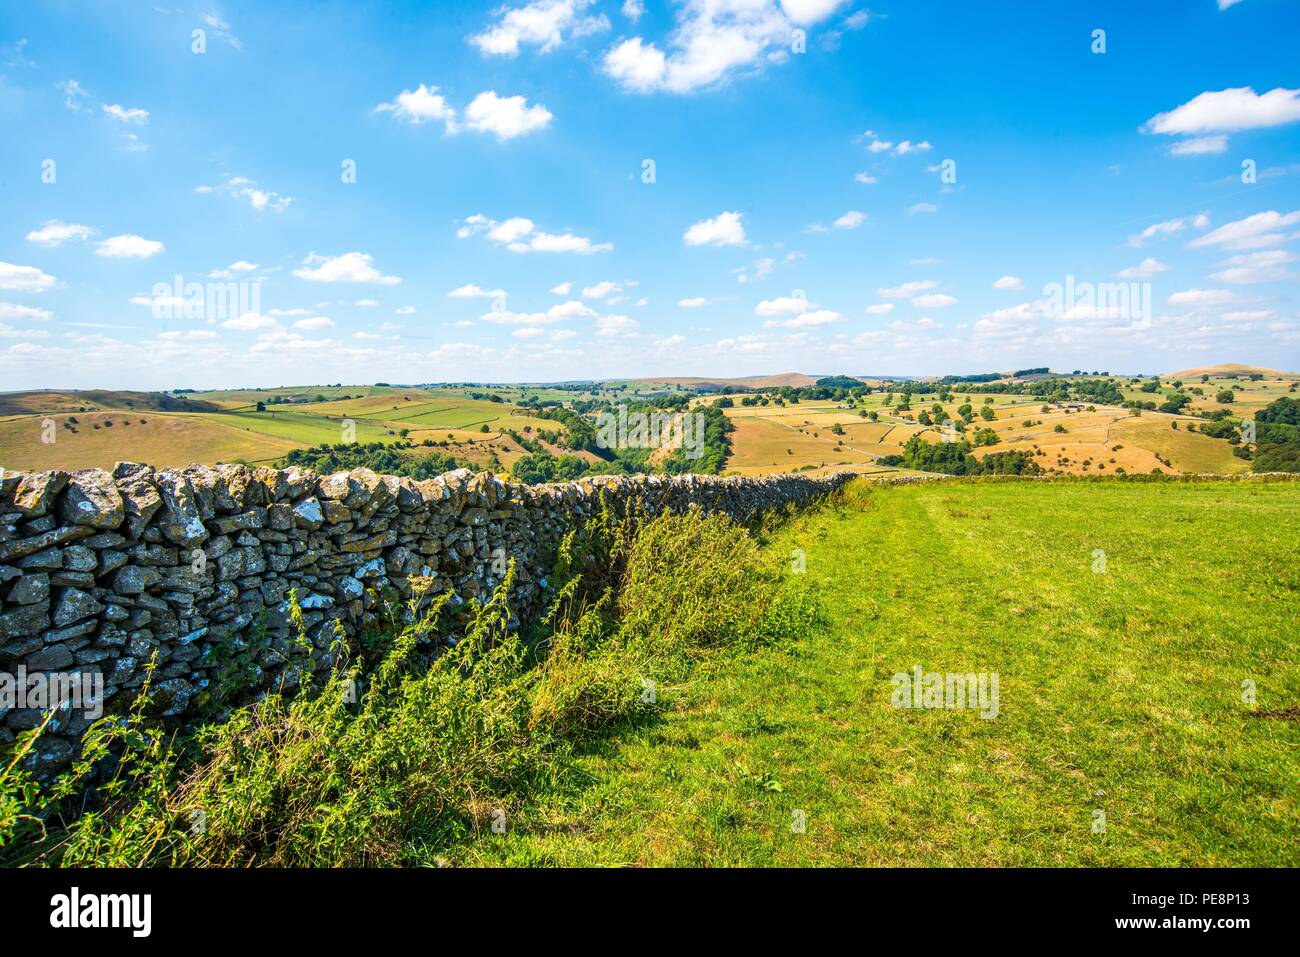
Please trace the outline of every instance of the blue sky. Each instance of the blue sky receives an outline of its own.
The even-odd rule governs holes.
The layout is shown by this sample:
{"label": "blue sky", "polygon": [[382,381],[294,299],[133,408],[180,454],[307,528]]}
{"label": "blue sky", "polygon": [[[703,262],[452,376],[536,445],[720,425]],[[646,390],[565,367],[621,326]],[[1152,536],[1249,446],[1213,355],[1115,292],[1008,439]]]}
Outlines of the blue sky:
{"label": "blue sky", "polygon": [[[693,0],[683,3],[564,0],[480,4],[5,2],[0,28],[0,389],[227,387],[317,382],[526,381],[653,375],[743,375],[781,372],[905,374],[966,373],[1029,367],[1152,372],[1227,361],[1300,368],[1296,245],[1300,234],[1300,6],[1289,0],[1190,0],[1078,4]],[[256,308],[221,308],[187,316],[169,292],[177,277],[202,293],[233,281]],[[1051,285],[1097,291],[1097,299],[1052,300]]]}

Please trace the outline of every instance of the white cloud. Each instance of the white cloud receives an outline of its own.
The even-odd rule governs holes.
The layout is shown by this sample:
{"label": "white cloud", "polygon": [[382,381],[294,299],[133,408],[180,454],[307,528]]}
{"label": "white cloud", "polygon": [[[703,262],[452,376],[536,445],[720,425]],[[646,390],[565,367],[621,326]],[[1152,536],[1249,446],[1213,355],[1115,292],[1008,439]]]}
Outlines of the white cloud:
{"label": "white cloud", "polygon": [[[754,262],[750,267],[740,267],[730,271],[736,275],[738,283],[745,284],[764,280],[770,275],[776,264],[775,258],[763,257]],[[791,261],[788,255],[786,262]]]}
{"label": "white cloud", "polygon": [[560,319],[569,319],[590,318],[596,315],[594,311],[579,301],[573,300],[550,307],[546,315]]}
{"label": "white cloud", "polygon": [[936,281],[928,280],[924,281],[912,281],[893,287],[875,289],[877,295],[883,298],[892,299],[910,298],[938,286]]}
{"label": "white cloud", "polygon": [[551,288],[549,291],[553,294],[561,296],[566,296],[570,294],[572,286],[572,281],[564,281]]}
{"label": "white cloud", "polygon": [[763,328],[815,328],[838,323],[844,321],[845,317],[837,312],[830,310],[816,310],[802,313],[789,319],[769,319],[763,323]]}
{"label": "white cloud", "polygon": [[219,338],[216,332],[209,330],[188,330],[184,331],[170,330],[159,333],[157,338],[166,342],[179,341],[200,341],[211,340]]}
{"label": "white cloud", "polygon": [[644,14],[644,3],[640,0],[625,0],[621,8],[622,15],[635,22]]}
{"label": "white cloud", "polygon": [[1217,305],[1233,301],[1235,297],[1231,291],[1222,289],[1204,289],[1194,288],[1171,294],[1167,300],[1169,305],[1183,305],[1194,306]]}
{"label": "white cloud", "polygon": [[49,310],[4,302],[0,302],[0,320],[15,321],[50,321],[54,316]]}
{"label": "white cloud", "polygon": [[518,252],[534,251],[541,252],[571,252],[583,255],[609,251],[614,248],[612,243],[594,244],[587,238],[568,233],[562,234],[552,234],[538,231],[525,243],[511,243],[508,247],[511,251]]}
{"label": "white cloud", "polygon": [[958,302],[958,298],[942,293],[932,293],[915,297],[910,300],[911,305],[918,308],[942,308],[950,306]]}
{"label": "white cloud", "polygon": [[1284,281],[1296,278],[1296,274],[1287,269],[1286,265],[1295,261],[1296,257],[1287,251],[1278,249],[1235,255],[1216,265],[1228,267],[1210,275],[1212,279],[1235,284],[1252,284],[1277,281]]}
{"label": "white cloud", "polygon": [[942,325],[929,317],[921,317],[913,321],[897,320],[888,324],[888,328],[897,332],[916,331],[925,331],[936,328],[938,328]]}
{"label": "white cloud", "polygon": [[614,293],[620,291],[622,287],[618,283],[610,281],[602,281],[588,287],[584,287],[581,293],[582,298],[587,299],[603,299]]}
{"label": "white cloud", "polygon": [[1123,269],[1116,273],[1117,278],[1138,280],[1147,279],[1162,272],[1167,271],[1170,267],[1152,257],[1146,257],[1139,264]]}
{"label": "white cloud", "polygon": [[634,334],[639,325],[636,320],[624,315],[599,316],[596,320],[596,335],[603,337],[628,336]]}
{"label": "white cloud", "polygon": [[273,308],[267,311],[269,315],[279,317],[311,316],[313,311],[303,308],[293,308],[289,309]]}
{"label": "white cloud", "polygon": [[1159,134],[1199,134],[1215,132],[1228,132],[1271,127],[1300,120],[1300,89],[1290,90],[1279,87],[1264,94],[1256,94],[1250,86],[1213,92],[1204,92],[1174,110],[1154,116],[1142,127],[1143,131]]}
{"label": "white cloud", "polygon": [[761,300],[755,308],[755,316],[773,316],[785,314],[796,314],[808,312],[817,309],[817,304],[810,302],[802,296],[795,297],[779,297],[769,300]]}
{"label": "white cloud", "polygon": [[1169,236],[1179,233],[1189,226],[1199,229],[1207,228],[1210,222],[1207,213],[1201,213],[1191,217],[1170,219],[1153,224],[1145,228],[1142,232],[1127,239],[1127,244],[1134,248],[1142,248],[1151,238]]}
{"label": "white cloud", "polygon": [[668,39],[668,54],[654,43],[639,36],[623,40],[604,54],[603,70],[628,90],[643,93],[662,91],[684,94],[725,82],[736,72],[749,68],[756,69],[766,62],[782,61],[794,27],[808,27],[830,16],[846,0],[728,0],[686,0],[677,11],[675,28]]}
{"label": "white cloud", "polygon": [[477,132],[491,133],[503,141],[548,127],[554,115],[541,104],[528,106],[523,96],[500,97],[493,91],[486,91],[477,95],[464,111],[468,128]]}
{"label": "white cloud", "polygon": [[537,230],[533,221],[523,217],[514,217],[501,222],[489,219],[481,214],[475,214],[466,218],[457,232],[459,239],[481,234],[515,252],[572,252],[584,255],[611,251],[615,246],[611,243],[596,244],[587,238],[570,233],[554,234]]}
{"label": "white cloud", "polygon": [[907,139],[897,142],[879,139],[874,130],[868,130],[862,135],[870,141],[865,149],[871,154],[890,153],[896,156],[901,156],[919,152],[929,152],[932,148],[931,144],[925,140],[914,142]]}
{"label": "white cloud", "polygon": [[508,295],[503,289],[486,290],[474,284],[470,283],[454,289],[446,295],[450,298],[502,298]]}
{"label": "white cloud", "polygon": [[1228,144],[1226,135],[1219,134],[1182,140],[1174,144],[1169,150],[1170,154],[1176,156],[1221,154],[1227,150]]}
{"label": "white cloud", "polygon": [[1277,231],[1294,225],[1300,221],[1300,211],[1283,214],[1276,211],[1266,211],[1224,225],[1188,243],[1188,247],[1195,248],[1218,245],[1230,250],[1247,250],[1280,244],[1288,237]]}
{"label": "white cloud", "polygon": [[864,184],[874,184],[878,182],[876,177],[866,172],[858,172],[854,174],[854,180],[859,183]]}
{"label": "white cloud", "polygon": [[864,222],[866,217],[864,213],[856,210],[850,210],[835,220],[832,224],[835,228],[842,229],[853,229],[857,228]]}
{"label": "white cloud", "polygon": [[247,313],[237,318],[229,319],[222,323],[222,327],[237,331],[254,331],[277,328],[278,324],[276,319],[268,315],[262,315],[255,313]]}
{"label": "white cloud", "polygon": [[923,213],[935,213],[938,209],[937,205],[931,203],[921,202],[911,206],[907,210],[908,214],[913,215]]}
{"label": "white cloud", "polygon": [[64,94],[64,104],[66,108],[79,112],[82,108],[82,100],[88,96],[87,91],[75,80],[70,79],[55,84]]}
{"label": "white cloud", "polygon": [[553,306],[544,312],[526,313],[518,313],[505,310],[495,309],[481,316],[482,320],[496,324],[511,325],[547,325],[577,319],[595,318],[597,313],[578,300],[571,300]]}
{"label": "white cloud", "polygon": [[227,176],[218,186],[200,185],[195,191],[202,194],[221,193],[246,201],[256,210],[270,209],[276,212],[284,212],[294,201],[294,197],[281,195],[276,192],[257,188],[253,180],[242,176]]}
{"label": "white cloud", "polygon": [[1008,275],[1004,275],[994,282],[993,288],[1003,290],[1020,291],[1024,289],[1024,281],[1019,277]]}
{"label": "white cloud", "polygon": [[298,320],[292,324],[292,328],[312,331],[332,328],[336,325],[330,318],[322,316],[317,316]]}
{"label": "white cloud", "polygon": [[[412,305],[406,305],[397,308],[393,311],[395,315],[410,315],[416,313],[416,308]],[[385,323],[385,327],[392,325]]]}
{"label": "white cloud", "polygon": [[203,16],[203,21],[214,37],[226,43],[238,51],[242,51],[243,47],[239,38],[230,32],[230,24],[216,14],[208,13]]}
{"label": "white cloud", "polygon": [[592,0],[536,0],[523,7],[513,8],[502,7],[495,12],[499,19],[496,25],[482,33],[470,36],[468,41],[486,55],[517,56],[521,44],[539,46],[542,53],[548,53],[563,42],[566,31],[572,36],[582,36],[610,29],[609,21],[603,14],[595,17],[583,17],[582,13],[591,5]]}
{"label": "white cloud", "polygon": [[138,108],[127,109],[117,104],[102,104],[101,108],[105,114],[118,121],[134,125],[147,125],[149,115],[148,111]]}
{"label": "white cloud", "polygon": [[535,224],[532,220],[522,217],[512,217],[500,223],[493,223],[487,230],[488,237],[494,241],[501,243],[510,243],[516,241],[534,231]]}
{"label": "white cloud", "polygon": [[395,97],[393,101],[375,106],[375,112],[392,112],[395,118],[414,125],[418,125],[428,122],[443,122],[447,132],[454,132],[456,112],[438,91],[438,87],[421,84],[414,90],[404,90]]}
{"label": "white cloud", "polygon": [[687,229],[683,235],[684,244],[691,246],[710,245],[716,246],[743,245],[746,241],[743,223],[743,213],[733,212],[724,212],[713,218],[699,221]]}
{"label": "white cloud", "polygon": [[1218,9],[1222,11],[1226,10],[1238,3],[1242,2],[1242,0],[1217,0]]}
{"label": "white cloud", "polygon": [[369,254],[353,251],[333,257],[319,256],[313,252],[304,261],[303,265],[293,271],[293,275],[303,280],[328,283],[343,282],[385,285],[396,285],[402,281],[400,277],[384,275],[372,265],[373,257]]}
{"label": "white cloud", "polygon": [[77,224],[65,224],[55,220],[51,220],[39,229],[28,232],[25,237],[27,241],[49,248],[57,246],[70,239],[86,240],[94,231],[91,227]]}
{"label": "white cloud", "polygon": [[891,313],[895,308],[895,304],[891,303],[880,303],[867,306],[864,311],[869,314],[875,315]]}
{"label": "white cloud", "polygon": [[125,258],[149,258],[163,251],[165,247],[162,242],[145,239],[137,235],[127,234],[108,238],[97,243],[95,254],[102,257]]}

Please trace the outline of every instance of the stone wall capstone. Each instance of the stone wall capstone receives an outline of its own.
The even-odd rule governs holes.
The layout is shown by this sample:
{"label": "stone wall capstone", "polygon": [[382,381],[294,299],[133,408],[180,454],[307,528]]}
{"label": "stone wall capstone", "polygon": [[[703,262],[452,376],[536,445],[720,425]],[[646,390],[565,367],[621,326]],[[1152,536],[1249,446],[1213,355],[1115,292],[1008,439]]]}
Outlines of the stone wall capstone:
{"label": "stone wall capstone", "polygon": [[[318,664],[326,660],[338,621],[349,635],[376,624],[384,593],[409,596],[412,578],[433,579],[433,592],[452,590],[458,601],[486,596],[501,580],[502,555],[517,562],[512,607],[525,613],[537,605],[556,548],[564,534],[598,509],[602,491],[616,510],[639,502],[648,514],[696,507],[744,521],[770,508],[804,504],[841,486],[854,475],[738,477],[684,476],[593,477],[569,483],[529,486],[462,469],[423,482],[360,469],[323,476],[308,470],[227,465],[166,470],[121,462],[109,470],[5,472],[0,477],[0,675],[79,672],[102,675],[104,709],[119,709],[145,681],[145,664],[156,655],[152,700],[164,716],[183,719],[209,708],[225,654],[243,652],[249,691],[296,684],[290,594],[295,591]],[[52,773],[71,761],[77,740],[92,720],[84,711],[62,709],[40,737],[35,762],[39,772]],[[43,719],[42,709],[0,706],[0,749]]]}

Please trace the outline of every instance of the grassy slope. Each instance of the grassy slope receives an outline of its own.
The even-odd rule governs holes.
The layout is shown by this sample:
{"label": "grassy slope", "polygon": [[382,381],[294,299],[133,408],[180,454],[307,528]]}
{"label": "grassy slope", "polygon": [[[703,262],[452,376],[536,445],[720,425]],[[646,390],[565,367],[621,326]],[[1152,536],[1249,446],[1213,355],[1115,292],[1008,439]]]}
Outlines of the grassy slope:
{"label": "grassy slope", "polygon": [[[886,488],[872,493],[864,510],[815,513],[783,532],[773,549],[805,548],[809,573],[824,593],[829,623],[823,636],[800,645],[704,659],[689,685],[663,690],[666,717],[591,746],[545,801],[520,813],[509,836],[485,835],[452,855],[462,863],[988,865],[1300,865],[1300,728],[1293,719],[1251,716],[1241,698],[1242,679],[1257,682],[1260,709],[1287,708],[1300,701],[1294,625],[1300,614],[1300,486],[1251,482],[1182,484],[985,483]],[[962,711],[901,711],[890,708],[890,676],[917,663],[933,671],[998,671],[1002,713],[993,721]],[[807,812],[806,834],[790,832],[795,809]],[[1106,834],[1091,833],[1096,809],[1107,814]],[[1106,551],[1106,573],[1091,571],[1096,548]]]}

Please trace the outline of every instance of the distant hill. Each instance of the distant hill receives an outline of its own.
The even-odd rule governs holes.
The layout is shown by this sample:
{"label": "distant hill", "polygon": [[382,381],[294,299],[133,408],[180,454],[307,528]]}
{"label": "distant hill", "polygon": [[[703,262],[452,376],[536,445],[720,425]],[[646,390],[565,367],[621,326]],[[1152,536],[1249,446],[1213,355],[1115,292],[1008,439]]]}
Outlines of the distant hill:
{"label": "distant hill", "polygon": [[101,390],[39,390],[24,392],[0,393],[0,415],[38,414],[119,410],[138,411],[215,412],[222,408],[210,402],[167,393]]}
{"label": "distant hill", "polygon": [[1267,377],[1274,378],[1300,377],[1297,373],[1276,370],[1264,367],[1229,363],[1183,370],[1167,374],[1164,378],[1177,378],[1184,379],[1198,377],[1204,375],[1214,376],[1234,374],[1238,375],[1261,374]]}
{"label": "distant hill", "polygon": [[772,388],[786,386],[795,387],[812,386],[816,381],[816,377],[798,373],[785,373],[772,375],[730,378],[676,377],[661,377],[633,380],[628,380],[635,385],[652,385],[659,384],[676,386],[680,388],[716,391],[723,391],[734,388]]}

